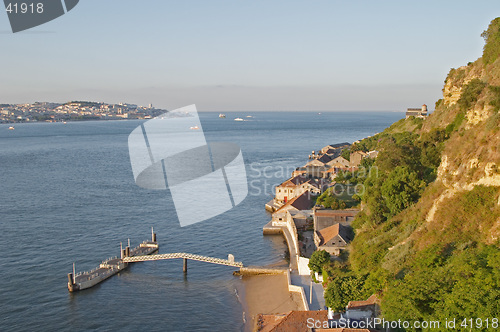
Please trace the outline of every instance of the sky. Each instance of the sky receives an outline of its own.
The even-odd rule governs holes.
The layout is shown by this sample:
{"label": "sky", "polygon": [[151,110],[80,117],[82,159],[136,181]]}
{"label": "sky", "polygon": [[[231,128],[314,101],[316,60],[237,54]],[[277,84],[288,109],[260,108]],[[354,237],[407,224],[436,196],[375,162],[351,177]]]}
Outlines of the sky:
{"label": "sky", "polygon": [[449,70],[466,64],[481,56],[484,42],[480,35],[492,19],[500,15],[500,0],[464,1],[423,1],[271,0],[236,1],[208,0],[135,0],[81,0],[74,9],[53,21],[27,31],[12,34],[6,12],[0,12],[0,103],[29,103],[37,101],[65,102],[72,100],[87,100],[113,103],[124,102],[169,109],[196,104],[199,111],[334,111],[369,110],[403,111],[408,107],[418,107],[425,102],[432,111],[435,101],[441,98],[443,82]]}

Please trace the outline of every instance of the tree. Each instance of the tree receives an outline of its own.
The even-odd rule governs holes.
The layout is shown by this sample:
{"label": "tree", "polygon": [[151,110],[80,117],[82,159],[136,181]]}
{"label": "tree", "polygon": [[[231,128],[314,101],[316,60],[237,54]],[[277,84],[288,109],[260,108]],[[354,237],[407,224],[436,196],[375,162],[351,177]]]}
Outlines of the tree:
{"label": "tree", "polygon": [[492,63],[497,59],[500,54],[500,18],[495,18],[490,24],[487,30],[480,35],[485,39],[485,44],[483,50],[483,63],[486,65]]}
{"label": "tree", "polygon": [[311,271],[321,273],[324,265],[329,262],[330,262],[330,255],[327,251],[323,250],[319,251],[315,251],[311,256],[308,265]]}
{"label": "tree", "polygon": [[346,276],[338,276],[330,283],[324,293],[325,302],[328,307],[335,311],[341,311],[345,309],[349,301],[363,300],[366,296],[363,291],[364,277],[358,276],[348,275]]}
{"label": "tree", "polygon": [[334,210],[338,210],[345,209],[346,207],[346,203],[342,200],[337,199],[339,198],[333,197],[332,201],[330,205],[331,209]]}
{"label": "tree", "polygon": [[350,159],[350,154],[351,150],[350,148],[346,148],[342,150],[341,155],[344,158],[349,161]]}
{"label": "tree", "polygon": [[383,184],[381,188],[381,192],[392,215],[396,214],[408,207],[419,199],[421,193],[425,187],[425,181],[420,179],[419,178],[416,172],[411,171],[406,167],[397,166],[390,174],[387,179]]}

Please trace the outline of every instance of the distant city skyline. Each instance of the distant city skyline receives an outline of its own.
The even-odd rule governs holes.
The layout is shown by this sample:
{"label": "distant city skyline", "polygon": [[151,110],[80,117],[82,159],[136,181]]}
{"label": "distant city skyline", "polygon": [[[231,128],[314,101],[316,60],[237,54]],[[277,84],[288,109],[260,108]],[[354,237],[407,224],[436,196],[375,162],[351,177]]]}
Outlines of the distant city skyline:
{"label": "distant city skyline", "polygon": [[12,34],[6,13],[0,13],[0,34],[2,41],[0,83],[0,103],[66,102],[72,100],[96,101],[110,103],[126,102],[145,106],[152,104],[159,108],[172,109],[195,103],[200,111],[327,111],[376,110],[403,111],[408,107],[418,107],[425,103],[433,110],[435,101],[441,98],[443,82],[450,68],[465,65],[481,56],[484,42],[480,35],[492,19],[500,15],[500,2],[488,0],[479,3],[470,1],[422,1],[415,3],[396,1],[343,1],[339,0],[297,1],[256,1],[245,3],[226,1],[150,1],[143,3],[128,0],[112,1],[84,0],[68,14],[29,31]]}

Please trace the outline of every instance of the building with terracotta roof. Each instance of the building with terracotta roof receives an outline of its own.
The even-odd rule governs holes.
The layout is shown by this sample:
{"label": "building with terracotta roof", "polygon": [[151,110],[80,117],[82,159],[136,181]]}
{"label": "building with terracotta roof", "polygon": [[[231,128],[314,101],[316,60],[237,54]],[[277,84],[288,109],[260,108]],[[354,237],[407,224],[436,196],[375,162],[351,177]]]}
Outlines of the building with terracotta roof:
{"label": "building with terracotta roof", "polygon": [[318,251],[319,250],[325,250],[332,255],[340,255],[341,251],[344,250],[352,239],[351,231],[350,227],[338,223],[333,225],[314,232],[314,240]]}
{"label": "building with terracotta roof", "polygon": [[306,163],[305,167],[310,166],[320,166],[325,167],[326,162],[321,161],[318,159],[313,159],[311,160],[307,163]]}
{"label": "building with terracotta roof", "polygon": [[360,301],[350,301],[346,307],[346,312],[344,316],[346,318],[354,320],[358,320],[371,319],[379,316],[380,312],[380,306],[379,308],[380,300],[375,293],[366,300]]}
{"label": "building with terracotta roof", "polygon": [[350,162],[348,160],[341,156],[339,156],[335,158],[328,162],[327,161],[327,166],[332,167],[342,167],[347,168],[350,166]]}
{"label": "building with terracotta roof", "polygon": [[325,163],[324,165],[320,166],[311,165],[307,165],[303,167],[297,170],[304,171],[307,176],[314,178],[327,178],[328,174],[326,173],[329,168]]}
{"label": "building with terracotta roof", "polygon": [[290,179],[275,187],[275,193],[275,198],[274,198],[276,205],[281,205],[286,203],[290,200],[296,197],[301,195],[305,192],[309,191],[313,196],[321,194],[328,186],[330,182],[323,179],[317,179],[308,177],[303,174],[301,174]]}
{"label": "building with terracotta roof", "polygon": [[309,181],[310,178],[303,174],[292,177],[279,185],[275,189],[275,200],[280,203],[285,203],[297,196],[305,192],[297,190],[301,185]]}
{"label": "building with terracotta roof", "polygon": [[256,326],[255,331],[262,332],[299,332],[314,331],[314,329],[309,327],[312,318],[313,321],[328,322],[327,311],[325,310],[318,311],[291,311],[283,314],[271,315],[267,315],[261,314],[256,317]]}
{"label": "building with terracotta roof", "polygon": [[333,225],[337,223],[341,223],[345,226],[349,226],[359,212],[359,210],[355,209],[334,210],[328,209],[320,209],[314,208],[314,229],[319,230]]}
{"label": "building with terracotta roof", "polygon": [[286,221],[286,212],[290,210],[298,211],[311,209],[313,202],[313,197],[309,192],[305,192],[300,195],[290,200],[272,214],[272,220],[275,221],[282,221],[282,222]]}
{"label": "building with terracotta roof", "polygon": [[421,118],[425,119],[426,118],[428,114],[427,109],[427,105],[425,104],[423,104],[421,108],[408,108],[406,114],[406,119],[407,119],[412,116],[417,118]]}
{"label": "building with terracotta roof", "polygon": [[362,159],[366,157],[367,155],[365,152],[361,151],[355,151],[350,153],[350,166],[353,167],[358,167],[361,163]]}
{"label": "building with terracotta roof", "polygon": [[329,151],[340,151],[345,148],[348,148],[350,145],[350,143],[344,142],[345,143],[331,144],[324,147],[320,150],[320,153],[323,154],[327,153]]}

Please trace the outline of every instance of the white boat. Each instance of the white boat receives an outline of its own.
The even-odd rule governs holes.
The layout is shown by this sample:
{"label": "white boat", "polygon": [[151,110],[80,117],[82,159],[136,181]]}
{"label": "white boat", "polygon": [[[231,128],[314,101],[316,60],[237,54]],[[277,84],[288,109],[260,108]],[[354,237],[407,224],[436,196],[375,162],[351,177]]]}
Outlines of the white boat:
{"label": "white boat", "polygon": [[241,118],[235,118],[234,121],[245,121]]}
{"label": "white boat", "polygon": [[200,129],[199,126],[193,126],[189,128],[192,130],[199,130]]}
{"label": "white boat", "polygon": [[220,113],[219,116],[219,118],[226,118],[226,115],[222,113]]}
{"label": "white boat", "polygon": [[253,118],[253,116],[249,115],[245,117],[249,118]]}
{"label": "white boat", "polygon": [[12,126],[11,125],[8,129],[11,130],[13,130],[16,129]]}

